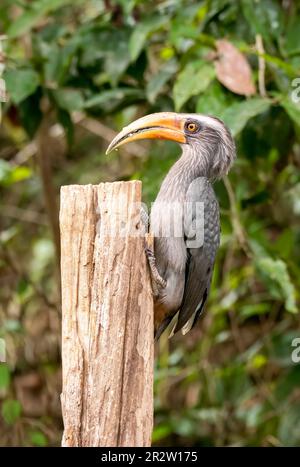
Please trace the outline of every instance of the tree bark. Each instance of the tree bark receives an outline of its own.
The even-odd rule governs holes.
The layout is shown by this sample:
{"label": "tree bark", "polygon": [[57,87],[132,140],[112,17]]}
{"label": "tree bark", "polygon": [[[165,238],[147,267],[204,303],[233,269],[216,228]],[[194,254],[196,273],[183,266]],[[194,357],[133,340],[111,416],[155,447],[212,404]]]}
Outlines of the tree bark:
{"label": "tree bark", "polygon": [[95,186],[66,186],[61,189],[60,225],[61,235],[62,315],[62,353],[63,387],[61,399],[64,424],[62,446],[150,446],[153,422],[153,304],[150,280],[144,249],[144,229],[140,219],[141,181],[106,183]]}

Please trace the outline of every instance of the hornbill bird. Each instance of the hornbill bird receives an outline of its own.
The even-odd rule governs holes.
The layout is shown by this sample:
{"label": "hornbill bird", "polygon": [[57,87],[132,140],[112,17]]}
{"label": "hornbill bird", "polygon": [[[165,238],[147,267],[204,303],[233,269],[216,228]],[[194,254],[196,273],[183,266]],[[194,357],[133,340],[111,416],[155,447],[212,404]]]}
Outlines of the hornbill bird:
{"label": "hornbill bird", "polygon": [[206,302],[209,292],[216,253],[219,246],[220,232],[219,206],[212,185],[213,181],[227,174],[236,156],[234,140],[223,122],[215,117],[198,114],[180,114],[172,112],[162,112],[148,115],[135,121],[121,131],[113,140],[107,149],[107,153],[126,143],[142,139],[163,139],[175,141],[182,146],[182,155],[171,168],[163,181],[156,199],[152,207],[150,217],[150,231],[154,237],[154,252],[150,247],[146,248],[151,274],[154,297],[154,319],[155,335],[157,339],[174,318],[175,323],[171,335],[181,329],[184,335],[196,324]]}

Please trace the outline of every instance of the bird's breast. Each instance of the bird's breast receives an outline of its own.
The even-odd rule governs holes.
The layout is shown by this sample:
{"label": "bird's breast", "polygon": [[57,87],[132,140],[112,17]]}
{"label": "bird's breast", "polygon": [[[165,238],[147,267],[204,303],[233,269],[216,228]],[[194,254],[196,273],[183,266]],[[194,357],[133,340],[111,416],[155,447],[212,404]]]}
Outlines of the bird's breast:
{"label": "bird's breast", "polygon": [[184,207],[184,201],[180,200],[169,201],[157,199],[153,205],[151,210],[150,221],[150,229],[154,237],[156,262],[159,272],[164,276],[169,273],[177,272],[181,273],[185,271],[186,257],[187,253],[184,238],[183,225]]}

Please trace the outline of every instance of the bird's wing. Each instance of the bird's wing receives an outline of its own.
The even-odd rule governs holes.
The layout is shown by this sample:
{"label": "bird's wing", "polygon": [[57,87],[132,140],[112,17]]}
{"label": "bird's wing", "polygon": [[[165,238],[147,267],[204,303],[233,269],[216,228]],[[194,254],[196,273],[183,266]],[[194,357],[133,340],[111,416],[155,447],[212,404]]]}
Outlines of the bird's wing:
{"label": "bird's wing", "polygon": [[184,214],[184,223],[185,241],[187,249],[187,258],[185,284],[183,299],[178,315],[177,322],[174,327],[174,333],[181,329],[184,334],[192,328],[198,319],[202,311],[209,292],[210,285],[216,253],[219,246],[220,234],[219,206],[212,187],[208,179],[201,177],[192,182],[187,192]]}

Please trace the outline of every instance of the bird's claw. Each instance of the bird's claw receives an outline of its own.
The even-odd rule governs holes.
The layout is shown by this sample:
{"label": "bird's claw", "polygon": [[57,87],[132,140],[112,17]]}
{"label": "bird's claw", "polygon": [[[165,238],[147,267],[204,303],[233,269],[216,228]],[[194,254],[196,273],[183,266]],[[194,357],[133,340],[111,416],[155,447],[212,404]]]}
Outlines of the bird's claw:
{"label": "bird's claw", "polygon": [[152,286],[153,295],[155,298],[159,296],[160,295],[159,290],[159,288],[165,288],[167,284],[166,282],[159,273],[156,266],[156,261],[154,253],[152,249],[148,246],[146,242],[145,243],[145,251],[150,269],[151,274]]}
{"label": "bird's claw", "polygon": [[165,280],[161,277],[159,273],[157,271],[157,275],[155,277],[156,282],[161,288],[165,288],[167,284]]}

